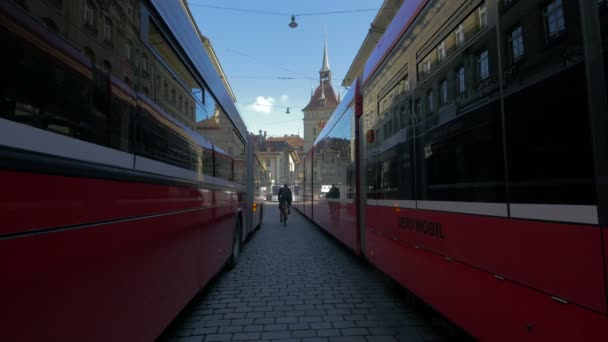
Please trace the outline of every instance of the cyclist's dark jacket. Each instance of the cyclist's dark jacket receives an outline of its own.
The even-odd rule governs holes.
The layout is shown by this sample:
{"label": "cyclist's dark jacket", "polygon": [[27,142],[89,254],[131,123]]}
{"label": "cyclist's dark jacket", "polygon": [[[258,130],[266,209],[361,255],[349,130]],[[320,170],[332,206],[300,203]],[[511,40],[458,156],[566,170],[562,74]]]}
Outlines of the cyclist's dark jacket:
{"label": "cyclist's dark jacket", "polygon": [[279,191],[278,196],[279,202],[279,206],[282,207],[286,204],[290,206],[292,201],[292,194],[290,189],[288,188],[282,187]]}

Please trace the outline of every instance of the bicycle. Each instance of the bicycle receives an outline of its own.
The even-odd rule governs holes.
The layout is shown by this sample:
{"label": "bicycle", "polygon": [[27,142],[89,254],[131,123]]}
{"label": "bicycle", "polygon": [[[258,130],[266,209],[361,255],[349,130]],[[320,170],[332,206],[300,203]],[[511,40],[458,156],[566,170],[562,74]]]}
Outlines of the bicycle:
{"label": "bicycle", "polygon": [[285,224],[286,226],[286,222],[287,220],[289,207],[290,206],[286,205],[281,208],[280,209],[280,219],[281,223]]}

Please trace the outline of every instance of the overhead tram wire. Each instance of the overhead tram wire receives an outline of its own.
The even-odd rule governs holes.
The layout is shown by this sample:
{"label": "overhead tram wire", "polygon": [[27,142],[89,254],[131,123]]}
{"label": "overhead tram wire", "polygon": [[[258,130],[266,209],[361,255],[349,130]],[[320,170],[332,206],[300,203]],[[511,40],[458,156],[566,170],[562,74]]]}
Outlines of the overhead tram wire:
{"label": "overhead tram wire", "polygon": [[196,4],[189,2],[188,1],[188,5],[191,6],[202,7],[218,9],[225,10],[237,11],[241,12],[252,13],[264,14],[273,15],[278,15],[282,16],[289,15],[289,14],[275,12],[261,11],[257,10],[243,9],[227,7],[208,5],[200,4]]}
{"label": "overhead tram wire", "polygon": [[225,10],[237,11],[241,12],[250,13],[264,14],[273,15],[288,16],[292,15],[296,16],[309,16],[320,15],[339,14],[354,13],[361,12],[378,11],[378,8],[372,9],[361,9],[351,10],[331,11],[324,12],[302,13],[285,13],[265,11],[248,9],[236,8],[219,6],[211,5],[200,4],[188,2],[188,5],[191,6],[211,8]]}

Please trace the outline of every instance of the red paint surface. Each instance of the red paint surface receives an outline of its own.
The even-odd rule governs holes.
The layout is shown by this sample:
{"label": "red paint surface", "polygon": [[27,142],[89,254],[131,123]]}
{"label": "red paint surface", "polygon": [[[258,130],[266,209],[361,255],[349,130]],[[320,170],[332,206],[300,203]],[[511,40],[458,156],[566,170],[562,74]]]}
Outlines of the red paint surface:
{"label": "red paint surface", "polygon": [[3,190],[3,198],[11,199],[0,206],[0,234],[12,233],[35,229],[59,227],[94,222],[111,220],[176,211],[217,206],[232,206],[236,207],[241,195],[230,193],[193,188],[150,184],[57,176],[30,173],[8,172],[0,172],[0,185]]}
{"label": "red paint surface", "polygon": [[322,199],[315,201],[314,221],[325,230],[354,251],[357,252],[359,248],[357,241],[356,214],[354,201],[350,203]]}
{"label": "red paint surface", "polygon": [[554,300],[548,295],[506,280],[498,280],[488,273],[457,262],[449,261],[437,254],[423,249],[418,249],[408,244],[391,240],[374,232],[367,232],[367,257],[375,265],[443,314],[449,319],[481,341],[608,341],[608,318],[604,315],[573,304],[562,304]]}
{"label": "red paint surface", "polygon": [[[367,206],[367,223],[370,230],[381,236],[420,246],[490,273],[496,274],[563,299],[580,304],[594,310],[605,311],[606,307],[600,232],[599,227],[591,226],[520,220],[440,212],[405,209],[396,212],[396,208],[386,207]],[[404,229],[398,228],[398,220],[400,216],[441,223],[444,239]]]}
{"label": "red paint surface", "polygon": [[[0,334],[1,341],[28,340],[74,340],[101,341],[124,340],[152,340],[158,336],[192,297],[199,290],[218,272],[230,254],[238,196],[225,192],[165,186],[78,179],[64,177],[2,172],[1,178],[10,210],[2,206],[3,232],[32,229],[44,222],[52,222],[52,226],[87,222],[102,218],[113,219],[190,208],[196,210],[106,224],[0,240],[0,257],[4,276],[0,285],[0,320],[3,324]],[[44,209],[43,202],[55,203],[54,210]]]}

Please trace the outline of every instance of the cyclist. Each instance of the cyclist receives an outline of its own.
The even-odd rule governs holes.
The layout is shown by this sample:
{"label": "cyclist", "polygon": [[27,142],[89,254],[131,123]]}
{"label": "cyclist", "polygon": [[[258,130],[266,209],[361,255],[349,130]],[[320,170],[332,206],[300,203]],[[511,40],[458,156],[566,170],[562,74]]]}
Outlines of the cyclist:
{"label": "cyclist", "polygon": [[285,185],[279,190],[278,195],[279,202],[280,218],[281,223],[286,224],[289,208],[291,206],[292,198],[292,194],[287,184],[283,184]]}

